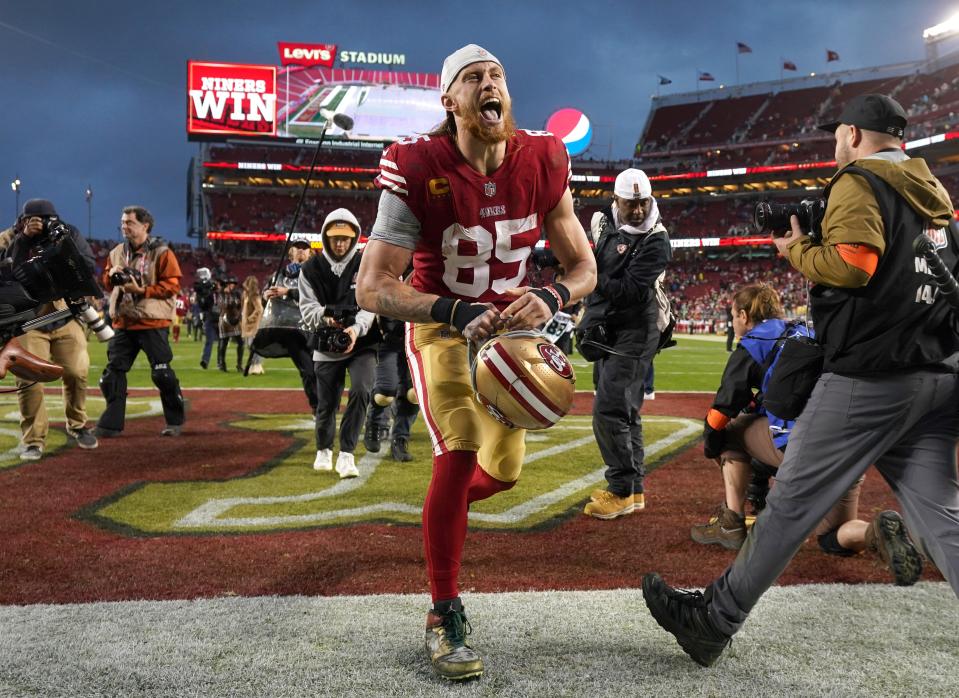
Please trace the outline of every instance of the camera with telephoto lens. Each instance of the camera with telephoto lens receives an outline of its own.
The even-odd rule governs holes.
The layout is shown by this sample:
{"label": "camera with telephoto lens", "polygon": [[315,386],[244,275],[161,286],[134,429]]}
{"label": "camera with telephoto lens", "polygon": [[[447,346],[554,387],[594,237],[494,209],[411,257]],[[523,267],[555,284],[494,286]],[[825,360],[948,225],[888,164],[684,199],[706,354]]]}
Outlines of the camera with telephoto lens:
{"label": "camera with telephoto lens", "polygon": [[798,218],[800,227],[803,232],[816,239],[820,239],[822,234],[821,225],[826,209],[826,200],[821,198],[803,200],[796,204],[779,204],[766,201],[757,204],[754,214],[755,225],[758,231],[763,234],[769,234],[775,237],[782,237],[788,234],[791,229],[790,217],[794,215]]}
{"label": "camera with telephoto lens", "polygon": [[314,335],[314,344],[313,348],[321,352],[334,353],[345,353],[352,342],[352,337],[342,328],[351,326],[355,321],[356,314],[354,310],[338,308],[329,305],[324,312],[324,317],[330,317],[338,326],[324,325],[317,329]]}
{"label": "camera with telephoto lens", "polygon": [[100,297],[102,293],[87,262],[74,241],[67,226],[58,219],[50,219],[45,225],[45,232],[37,241],[37,252],[30,258],[15,266],[9,261],[0,266],[0,343],[31,329],[37,329],[69,315],[69,310],[59,311],[37,318],[36,310],[46,303],[62,298],[69,303],[81,301],[88,296]]}
{"label": "camera with telephoto lens", "polygon": [[111,284],[115,287],[122,286],[134,280],[138,286],[142,286],[142,277],[139,271],[129,267],[113,270],[109,276]]}

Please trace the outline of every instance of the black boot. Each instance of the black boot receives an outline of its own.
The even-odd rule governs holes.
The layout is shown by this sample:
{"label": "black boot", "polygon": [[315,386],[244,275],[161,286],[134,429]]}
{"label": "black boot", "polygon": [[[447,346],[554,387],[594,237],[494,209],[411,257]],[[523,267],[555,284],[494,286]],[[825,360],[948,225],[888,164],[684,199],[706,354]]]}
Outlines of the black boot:
{"label": "black boot", "polygon": [[408,452],[408,438],[402,436],[393,438],[391,445],[391,455],[394,460],[400,462],[409,462],[413,460],[413,456]]}

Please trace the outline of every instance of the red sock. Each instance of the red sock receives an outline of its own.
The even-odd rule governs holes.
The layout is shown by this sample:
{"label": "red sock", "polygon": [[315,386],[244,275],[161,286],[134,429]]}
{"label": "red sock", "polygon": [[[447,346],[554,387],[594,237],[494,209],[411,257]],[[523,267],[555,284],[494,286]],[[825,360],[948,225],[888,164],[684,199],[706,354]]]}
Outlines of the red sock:
{"label": "red sock", "polygon": [[452,451],[434,457],[432,478],[423,507],[423,525],[424,543],[427,567],[433,601],[454,599],[459,595],[457,582],[467,527],[467,492],[476,467],[476,453],[471,451]]}
{"label": "red sock", "polygon": [[470,503],[488,498],[497,493],[503,491],[510,489],[515,485],[515,481],[511,482],[505,482],[497,480],[491,476],[477,464],[474,470],[467,494],[467,501]]}

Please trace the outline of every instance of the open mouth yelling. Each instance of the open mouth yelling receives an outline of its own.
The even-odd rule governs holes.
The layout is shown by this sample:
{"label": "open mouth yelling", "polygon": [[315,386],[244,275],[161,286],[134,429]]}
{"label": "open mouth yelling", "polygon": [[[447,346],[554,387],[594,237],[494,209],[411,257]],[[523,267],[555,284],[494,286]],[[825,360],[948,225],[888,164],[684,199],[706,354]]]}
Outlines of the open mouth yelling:
{"label": "open mouth yelling", "polygon": [[484,121],[489,125],[494,125],[499,124],[502,120],[502,105],[499,99],[495,98],[484,100],[480,107],[480,113]]}

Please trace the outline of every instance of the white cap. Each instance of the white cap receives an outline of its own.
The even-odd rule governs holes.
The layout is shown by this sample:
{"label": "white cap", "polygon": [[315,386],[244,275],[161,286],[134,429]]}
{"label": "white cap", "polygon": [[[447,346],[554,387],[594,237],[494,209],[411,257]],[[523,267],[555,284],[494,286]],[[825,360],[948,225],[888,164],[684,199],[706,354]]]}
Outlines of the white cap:
{"label": "white cap", "polygon": [[652,194],[651,184],[648,177],[642,170],[631,168],[622,172],[616,177],[614,187],[614,194],[623,199],[640,199],[649,198]]}
{"label": "white cap", "polygon": [[448,56],[444,61],[441,74],[441,91],[444,95],[461,70],[471,64],[479,62],[494,62],[502,67],[502,63],[493,55],[481,47],[475,44],[468,44]]}
{"label": "white cap", "polygon": [[212,279],[212,274],[209,268],[201,267],[196,270],[196,278],[200,280],[208,281]]}

